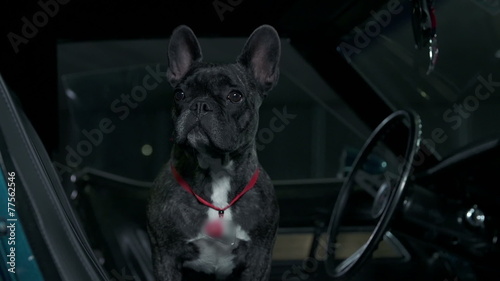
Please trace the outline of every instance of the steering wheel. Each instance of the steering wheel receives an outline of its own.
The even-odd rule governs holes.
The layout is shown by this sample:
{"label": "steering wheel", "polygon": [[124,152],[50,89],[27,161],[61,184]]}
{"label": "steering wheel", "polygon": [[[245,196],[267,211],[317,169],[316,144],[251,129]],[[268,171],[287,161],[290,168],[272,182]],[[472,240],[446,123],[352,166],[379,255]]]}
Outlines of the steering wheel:
{"label": "steering wheel", "polygon": [[[401,110],[393,113],[383,120],[373,132],[357,156],[337,198],[330,220],[327,236],[328,240],[327,256],[325,261],[326,271],[334,280],[342,280],[350,277],[359,271],[362,267],[372,256],[378,245],[390,227],[392,219],[401,205],[405,191],[406,181],[413,165],[414,158],[420,146],[421,130],[421,122],[419,117],[415,112]],[[348,199],[355,187],[356,177],[362,169],[370,155],[376,152],[375,148],[381,144],[395,157],[391,159],[397,159],[397,170],[392,175],[393,181],[384,181],[377,190],[372,191],[372,196],[376,193],[371,213],[375,222],[375,226],[367,241],[350,256],[343,260],[336,259],[337,239],[340,229],[341,222],[344,217]]]}

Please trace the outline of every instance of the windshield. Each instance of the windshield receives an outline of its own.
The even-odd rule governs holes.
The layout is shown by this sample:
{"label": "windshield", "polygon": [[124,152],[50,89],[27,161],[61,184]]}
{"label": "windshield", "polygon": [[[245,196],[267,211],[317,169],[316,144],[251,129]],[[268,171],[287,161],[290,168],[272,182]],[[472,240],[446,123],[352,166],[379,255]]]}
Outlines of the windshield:
{"label": "windshield", "polygon": [[[62,43],[58,47],[59,97],[61,149],[58,156],[59,166],[75,169],[92,168],[142,181],[152,181],[160,169],[170,157],[171,140],[173,126],[170,115],[173,99],[172,89],[165,78],[167,39],[140,40]],[[313,178],[336,178],[345,172],[347,157],[356,154],[370,134],[370,130],[286,40],[282,40],[282,51],[279,82],[262,104],[260,111],[259,129],[256,136],[256,143],[259,160],[274,180],[289,180]],[[204,51],[204,60],[228,63],[234,62],[247,38],[201,38],[200,43]]]}
{"label": "windshield", "polygon": [[412,13],[411,1],[390,1],[378,11],[372,11],[370,18],[351,32],[339,46],[339,50],[387,103],[394,109],[413,109],[422,117],[423,127],[423,134],[426,144],[434,149],[438,158],[445,157],[465,146],[497,137],[500,130],[498,119],[500,96],[500,5],[498,1],[459,0],[455,1],[435,1],[436,30],[438,49],[438,56],[434,70],[429,73],[429,48],[416,49],[411,17]]}

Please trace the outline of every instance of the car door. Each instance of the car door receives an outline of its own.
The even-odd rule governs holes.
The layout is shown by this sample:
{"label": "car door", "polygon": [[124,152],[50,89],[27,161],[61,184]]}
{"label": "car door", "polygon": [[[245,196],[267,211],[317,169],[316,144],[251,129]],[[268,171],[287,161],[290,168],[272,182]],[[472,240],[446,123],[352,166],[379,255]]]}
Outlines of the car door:
{"label": "car door", "polygon": [[59,178],[52,165],[49,157],[36,133],[17,102],[14,94],[10,93],[1,76],[0,78],[0,169],[2,173],[0,179],[2,215],[2,223],[8,227],[1,232],[1,241],[2,259],[7,260],[0,268],[2,280],[31,281],[46,280],[105,281],[110,280],[97,260],[82,231],[80,223],[75,215],[61,186]]}

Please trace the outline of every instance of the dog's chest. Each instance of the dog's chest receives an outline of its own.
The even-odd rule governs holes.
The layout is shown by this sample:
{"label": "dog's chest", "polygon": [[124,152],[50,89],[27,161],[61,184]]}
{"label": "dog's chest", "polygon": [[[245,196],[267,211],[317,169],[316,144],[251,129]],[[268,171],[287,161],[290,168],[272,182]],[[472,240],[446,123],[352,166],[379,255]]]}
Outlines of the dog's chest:
{"label": "dog's chest", "polygon": [[[225,210],[223,218],[219,218],[219,211],[207,207],[207,222],[223,219],[225,222],[231,222],[224,227],[232,229],[225,229],[225,233],[230,233],[229,239],[220,239],[218,240],[207,236],[202,226],[198,234],[197,232],[193,238],[188,240],[187,243],[192,243],[198,247],[199,254],[196,259],[184,262],[184,266],[195,270],[209,274],[214,274],[219,278],[224,278],[232,272],[235,266],[233,250],[237,247],[239,241],[250,241],[250,237],[238,224],[234,223],[231,208]],[[213,192],[210,199],[213,205],[220,208],[228,206],[228,194],[230,190],[230,180],[227,176],[214,179],[212,185]]]}
{"label": "dog's chest", "polygon": [[199,248],[199,254],[198,258],[193,260],[184,262],[184,266],[195,270],[201,272],[209,274],[215,274],[219,278],[225,278],[232,272],[235,266],[234,261],[234,256],[232,252],[234,246],[222,244],[212,240],[204,239],[200,239],[193,242]]}

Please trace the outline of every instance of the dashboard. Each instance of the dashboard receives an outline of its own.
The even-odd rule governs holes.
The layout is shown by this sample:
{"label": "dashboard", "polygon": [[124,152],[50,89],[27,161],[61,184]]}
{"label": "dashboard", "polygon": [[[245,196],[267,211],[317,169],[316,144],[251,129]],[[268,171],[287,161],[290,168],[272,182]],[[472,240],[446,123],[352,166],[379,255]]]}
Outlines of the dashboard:
{"label": "dashboard", "polygon": [[402,219],[395,226],[401,234],[429,246],[435,250],[448,252],[476,264],[496,267],[495,263],[500,255],[500,248],[498,242],[498,238],[500,227],[499,218],[500,190],[495,184],[500,164],[497,160],[500,159],[500,148],[498,139],[493,139],[466,147],[445,159],[435,166],[420,173],[414,174],[409,186],[409,192],[403,203]]}

